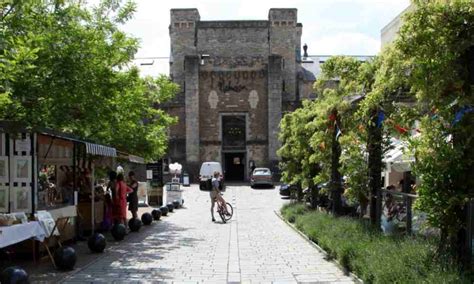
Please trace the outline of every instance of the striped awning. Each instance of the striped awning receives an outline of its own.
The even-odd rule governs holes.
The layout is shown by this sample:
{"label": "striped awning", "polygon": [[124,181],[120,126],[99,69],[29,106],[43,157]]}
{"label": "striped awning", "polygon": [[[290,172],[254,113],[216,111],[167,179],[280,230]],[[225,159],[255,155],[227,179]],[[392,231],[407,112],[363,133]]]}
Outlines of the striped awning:
{"label": "striped awning", "polygon": [[100,156],[115,157],[117,156],[117,152],[115,148],[105,146],[97,144],[90,143],[88,142],[84,142],[86,146],[86,153],[88,154]]}
{"label": "striped awning", "polygon": [[130,162],[141,164],[145,164],[145,159],[139,156],[131,155],[131,153],[128,157]]}

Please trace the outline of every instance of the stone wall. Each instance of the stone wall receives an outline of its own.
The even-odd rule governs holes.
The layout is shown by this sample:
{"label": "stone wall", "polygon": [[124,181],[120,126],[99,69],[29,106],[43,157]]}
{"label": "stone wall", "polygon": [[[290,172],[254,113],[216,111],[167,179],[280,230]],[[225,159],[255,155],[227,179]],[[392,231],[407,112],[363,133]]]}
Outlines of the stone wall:
{"label": "stone wall", "polygon": [[296,55],[300,49],[300,45],[298,32],[300,32],[297,26],[297,9],[270,9],[269,16],[270,26],[269,30],[270,44],[270,53],[278,55],[282,57],[282,75],[283,101],[294,101],[296,92]]}
{"label": "stone wall", "polygon": [[185,56],[185,113],[186,119],[185,123],[186,127],[186,157],[188,162],[199,164],[199,142],[200,138],[199,117],[199,60],[197,56],[188,56]]}
{"label": "stone wall", "polygon": [[[201,155],[201,161],[217,159],[217,161],[221,161],[220,146],[222,139],[221,119],[222,115],[243,115],[247,117],[246,122],[246,136],[248,145],[259,144],[265,147],[268,139],[267,120],[268,122],[267,111],[268,107],[267,88],[267,67],[262,65],[258,69],[243,71],[201,71],[199,77],[200,94],[199,107],[200,111]],[[258,160],[262,164],[267,163],[266,157],[259,155],[255,158],[249,153],[248,159]]]}
{"label": "stone wall", "polygon": [[199,22],[197,33],[197,50],[202,54],[209,54],[211,58],[219,60],[219,57],[226,58],[233,58],[254,56],[267,57],[269,52],[268,47],[268,21],[219,21],[217,22]]}
{"label": "stone wall", "polygon": [[200,164],[204,161],[222,161],[222,137],[221,120],[224,115],[244,115],[246,119],[246,161],[254,160],[258,166],[273,166],[279,161],[276,152],[280,145],[278,139],[279,125],[283,111],[292,110],[298,105],[297,93],[303,89],[297,86],[297,69],[300,59],[302,25],[297,23],[297,9],[270,9],[267,21],[201,21],[198,9],[172,9],[170,27],[171,48],[170,71],[172,79],[181,86],[181,92],[168,106],[168,113],[179,116],[179,123],[170,129],[171,144],[168,153],[172,160],[185,160],[184,167],[193,175],[197,175]]}
{"label": "stone wall", "polygon": [[268,157],[271,163],[273,163],[279,159],[276,152],[280,147],[280,143],[278,139],[279,128],[279,124],[281,120],[282,114],[282,87],[281,89],[283,73],[281,68],[282,56],[274,55],[270,56],[268,66]]}

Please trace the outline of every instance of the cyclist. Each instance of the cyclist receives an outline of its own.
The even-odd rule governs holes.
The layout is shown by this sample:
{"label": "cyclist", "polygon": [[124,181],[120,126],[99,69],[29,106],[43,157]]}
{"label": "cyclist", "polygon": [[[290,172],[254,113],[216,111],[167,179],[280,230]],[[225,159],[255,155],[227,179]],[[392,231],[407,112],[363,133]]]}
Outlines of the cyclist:
{"label": "cyclist", "polygon": [[[212,189],[210,193],[211,203],[211,210],[212,222],[215,222],[214,213],[214,208],[215,202],[218,202],[220,206],[222,206],[227,211],[226,206],[226,202],[223,198],[220,193],[220,173],[216,170],[213,175],[212,182],[211,181],[212,187]],[[227,212],[225,213],[228,214]]]}

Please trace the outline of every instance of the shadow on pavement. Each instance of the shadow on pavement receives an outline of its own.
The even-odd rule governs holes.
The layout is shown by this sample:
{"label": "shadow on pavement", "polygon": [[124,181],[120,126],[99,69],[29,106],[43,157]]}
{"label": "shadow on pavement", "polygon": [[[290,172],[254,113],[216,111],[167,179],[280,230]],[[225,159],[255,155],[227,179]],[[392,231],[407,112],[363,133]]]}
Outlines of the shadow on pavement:
{"label": "shadow on pavement", "polygon": [[166,275],[169,269],[161,268],[157,268],[156,261],[163,259],[162,254],[169,253],[183,246],[192,246],[196,242],[203,241],[202,239],[188,238],[183,232],[188,229],[173,224],[165,220],[170,217],[163,217],[158,221],[154,221],[150,226],[142,226],[139,232],[129,232],[123,241],[115,241],[109,232],[105,233],[107,241],[107,247],[103,253],[91,253],[87,245],[87,241],[82,241],[72,245],[77,254],[77,262],[74,270],[65,272],[56,270],[48,259],[44,258],[45,259],[35,266],[31,261],[20,264],[16,261],[14,265],[20,265],[28,271],[31,283],[54,283],[63,281],[67,282],[71,281],[75,282],[78,275],[79,281],[96,282],[110,282],[111,277],[119,279],[124,276],[128,279],[135,278],[134,274],[138,280],[143,279],[143,275],[150,275],[158,279],[169,279]]}

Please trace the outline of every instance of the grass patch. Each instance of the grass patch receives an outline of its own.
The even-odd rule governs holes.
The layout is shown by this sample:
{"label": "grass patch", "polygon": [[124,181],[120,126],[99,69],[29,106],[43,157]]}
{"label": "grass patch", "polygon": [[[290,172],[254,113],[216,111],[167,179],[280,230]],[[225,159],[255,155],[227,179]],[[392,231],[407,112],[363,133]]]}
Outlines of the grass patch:
{"label": "grass patch", "polygon": [[327,252],[329,256],[338,260],[340,264],[357,275],[366,283],[469,283],[470,281],[461,279],[459,272],[454,269],[444,269],[437,263],[433,259],[436,244],[432,241],[420,238],[408,237],[388,237],[373,229],[359,220],[342,217],[336,218],[325,213],[308,210],[304,204],[287,204],[281,210],[282,216],[290,222]]}

